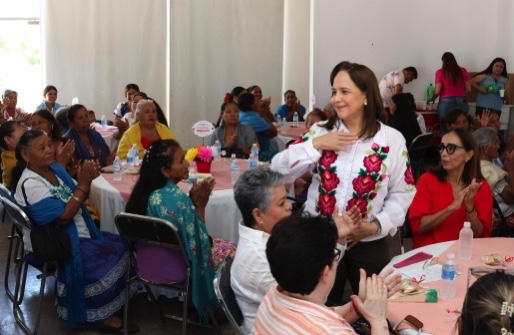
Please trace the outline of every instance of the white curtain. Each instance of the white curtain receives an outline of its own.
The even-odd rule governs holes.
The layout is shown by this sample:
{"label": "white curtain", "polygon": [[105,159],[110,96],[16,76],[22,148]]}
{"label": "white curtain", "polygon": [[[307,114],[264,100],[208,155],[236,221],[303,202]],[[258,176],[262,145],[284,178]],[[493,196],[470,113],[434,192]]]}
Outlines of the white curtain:
{"label": "white curtain", "polygon": [[171,127],[183,147],[201,144],[202,140],[192,134],[191,127],[196,121],[203,119],[213,121],[217,119],[225,93],[229,92],[236,86],[246,87],[257,84],[262,88],[265,97],[271,96],[273,110],[282,103],[282,63],[284,2],[276,0],[171,0],[170,80],[171,92],[170,99]]}
{"label": "white curtain", "polygon": [[143,1],[129,0],[43,0],[41,17],[43,49],[43,85],[56,85],[59,92],[58,102],[62,104],[70,104],[73,97],[78,97],[80,103],[95,111],[98,119],[104,114],[109,119],[113,119],[112,113],[117,103],[124,100],[123,89],[127,83],[137,83],[140,89],[160,103],[164,110],[167,93],[166,84],[167,0],[147,0]]}

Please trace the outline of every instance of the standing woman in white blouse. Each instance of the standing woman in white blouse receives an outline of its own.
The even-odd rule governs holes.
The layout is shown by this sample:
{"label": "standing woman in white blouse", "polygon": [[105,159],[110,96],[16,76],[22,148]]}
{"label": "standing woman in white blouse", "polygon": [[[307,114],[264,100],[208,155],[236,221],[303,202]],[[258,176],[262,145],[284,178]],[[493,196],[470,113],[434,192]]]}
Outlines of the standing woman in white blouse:
{"label": "standing woman in white blouse", "polygon": [[308,194],[305,210],[316,215],[328,216],[332,214],[336,204],[341,212],[357,207],[362,216],[362,221],[347,239],[347,251],[339,264],[335,285],[327,300],[327,304],[334,305],[341,304],[346,280],[350,282],[354,293],[358,293],[359,268],[365,269],[367,274],[379,273],[389,261],[388,248],[385,236],[395,234],[398,226],[402,226],[405,218],[406,212],[415,194],[414,181],[403,136],[398,131],[385,125],[380,121],[384,112],[376,78],[373,72],[363,65],[346,62],[341,62],[333,70],[330,77],[332,88],[331,102],[336,112],[328,121],[316,124],[292,145],[286,150],[276,155],[272,161],[272,168],[286,176],[285,182],[292,182],[307,171],[313,171],[314,175]]}

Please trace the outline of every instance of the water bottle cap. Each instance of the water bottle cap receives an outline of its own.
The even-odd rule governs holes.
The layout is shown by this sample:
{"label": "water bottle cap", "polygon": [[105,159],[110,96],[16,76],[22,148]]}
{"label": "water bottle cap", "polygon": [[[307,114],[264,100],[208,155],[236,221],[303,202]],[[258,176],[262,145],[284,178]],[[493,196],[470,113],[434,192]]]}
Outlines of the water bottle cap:
{"label": "water bottle cap", "polygon": [[455,253],[448,253],[447,256],[447,258],[451,260],[455,259]]}
{"label": "water bottle cap", "polygon": [[470,222],[466,221],[465,223],[464,221],[464,227],[466,228],[470,228],[471,225]]}

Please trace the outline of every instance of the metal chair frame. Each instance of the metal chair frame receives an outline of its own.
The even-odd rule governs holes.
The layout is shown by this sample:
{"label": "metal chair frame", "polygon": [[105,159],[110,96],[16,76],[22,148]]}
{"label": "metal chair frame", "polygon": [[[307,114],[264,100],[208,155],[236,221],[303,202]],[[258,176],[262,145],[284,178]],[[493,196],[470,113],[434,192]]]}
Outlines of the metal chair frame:
{"label": "metal chair frame", "polygon": [[219,302],[233,328],[236,330],[237,334],[242,335],[244,334],[241,328],[244,317],[235,297],[234,291],[230,285],[230,273],[233,260],[231,257],[226,257],[223,261],[218,270],[214,279],[214,290],[217,296]]}
{"label": "metal chair frame", "polygon": [[[130,253],[130,257],[127,263],[126,276],[125,301],[124,314],[124,333],[127,334],[128,314],[130,291],[130,287],[132,283],[137,282],[143,284],[151,299],[155,303],[164,322],[169,318],[182,321],[182,334],[186,335],[186,327],[187,323],[200,324],[187,319],[187,309],[191,271],[191,266],[187,256],[186,250],[179,233],[176,227],[168,221],[162,219],[122,212],[117,215],[115,219],[116,226],[123,241]],[[133,245],[138,242],[143,242],[162,247],[181,251],[183,255],[186,265],[184,281],[175,283],[163,284],[151,283],[141,278],[138,273],[137,259]],[[155,286],[176,291],[183,297],[183,306],[182,317],[168,314],[164,314],[156,300],[149,286]],[[136,274],[131,276],[130,272],[131,264],[132,264]],[[215,328],[219,331],[216,321],[212,315],[211,316]]]}

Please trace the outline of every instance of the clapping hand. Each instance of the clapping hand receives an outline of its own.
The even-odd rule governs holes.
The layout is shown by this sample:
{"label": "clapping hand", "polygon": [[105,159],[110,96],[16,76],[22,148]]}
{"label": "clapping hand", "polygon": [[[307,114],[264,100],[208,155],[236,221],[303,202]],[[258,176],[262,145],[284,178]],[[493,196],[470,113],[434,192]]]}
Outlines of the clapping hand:
{"label": "clapping hand", "polygon": [[233,135],[232,135],[230,139],[225,145],[227,147],[237,147],[237,135],[235,134]]}
{"label": "clapping hand", "polygon": [[198,183],[194,184],[190,191],[189,196],[197,209],[201,208],[205,208],[208,202],[211,193],[215,185],[215,178],[207,178],[202,181]]}
{"label": "clapping hand", "polygon": [[346,238],[353,230],[360,221],[360,214],[358,214],[358,210],[355,206],[344,214],[339,212],[337,204],[334,208],[333,216],[333,220],[337,228],[338,232],[338,237],[339,243],[343,244]]}
{"label": "clapping hand", "polygon": [[484,109],[482,115],[480,116],[476,116],[473,123],[474,124],[474,128],[487,127],[490,119],[491,114],[491,110],[487,109]]}
{"label": "clapping hand", "polygon": [[99,176],[101,172],[99,163],[95,161],[91,160],[85,160],[82,164],[78,169],[77,175],[77,179],[78,185],[85,185],[88,189],[93,179]]}
{"label": "clapping hand", "polygon": [[[361,281],[359,284],[359,296],[352,295],[351,298],[365,319],[371,323],[384,321],[386,320],[388,288],[380,276],[373,274],[371,277],[365,278],[365,272],[363,281],[362,270],[361,271]],[[360,297],[361,289],[365,292],[365,297],[363,301]]]}

